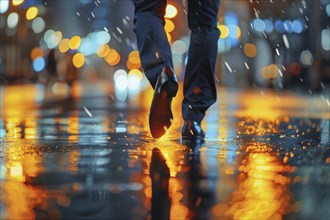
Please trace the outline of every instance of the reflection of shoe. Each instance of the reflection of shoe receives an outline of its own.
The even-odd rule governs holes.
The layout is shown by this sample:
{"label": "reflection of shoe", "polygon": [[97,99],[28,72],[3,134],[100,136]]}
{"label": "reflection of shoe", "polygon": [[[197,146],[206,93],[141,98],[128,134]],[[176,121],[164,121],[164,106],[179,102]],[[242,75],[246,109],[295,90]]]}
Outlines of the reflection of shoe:
{"label": "reflection of shoe", "polygon": [[152,104],[150,109],[149,122],[150,129],[151,133],[154,138],[158,138],[162,136],[171,125],[172,123],[173,117],[171,109],[172,98],[176,95],[178,89],[178,85],[175,73],[172,69],[168,67],[164,67],[162,72],[159,77],[156,83]]}
{"label": "reflection of shoe", "polygon": [[158,220],[161,219],[169,219],[170,207],[170,202],[168,190],[169,185],[170,171],[166,163],[166,161],[160,150],[157,148],[152,149],[152,154],[150,166],[150,175],[152,182],[152,188],[151,209],[152,219]]}
{"label": "reflection of shoe", "polygon": [[160,182],[161,181],[168,181],[168,180],[170,176],[170,172],[165,159],[163,155],[159,149],[158,148],[154,148],[152,151],[152,155],[150,167],[150,174],[152,181]]}
{"label": "reflection of shoe", "polygon": [[189,139],[182,139],[181,141],[181,145],[182,144],[189,148],[193,154],[193,155],[198,156],[200,153],[200,149],[203,145],[206,142],[202,139],[196,139],[198,140],[191,139],[187,140]]}
{"label": "reflection of shoe", "polygon": [[205,136],[205,132],[203,131],[199,122],[193,121],[185,121],[182,126],[181,132],[182,136],[182,140],[195,140],[195,141],[199,140],[203,140]]}

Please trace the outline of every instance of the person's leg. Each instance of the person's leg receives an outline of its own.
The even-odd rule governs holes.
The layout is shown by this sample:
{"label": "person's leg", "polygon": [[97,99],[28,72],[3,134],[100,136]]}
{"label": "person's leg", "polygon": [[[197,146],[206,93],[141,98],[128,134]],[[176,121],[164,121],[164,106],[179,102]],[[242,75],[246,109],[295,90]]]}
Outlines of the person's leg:
{"label": "person's leg", "polygon": [[193,121],[200,123],[204,117],[207,109],[216,101],[216,89],[214,79],[214,73],[217,54],[217,44],[220,32],[217,27],[217,16],[220,3],[220,0],[188,0],[188,22],[191,34],[190,44],[188,54],[188,62],[186,68],[184,80],[184,99],[182,105],[182,113],[184,121]]}
{"label": "person's leg", "polygon": [[136,35],[138,48],[139,50],[142,67],[144,71],[146,76],[151,84],[154,89],[158,77],[162,71],[165,66],[173,68],[172,56],[171,49],[168,42],[166,34],[164,30],[164,17],[166,9],[167,1],[165,0],[132,0],[135,7],[135,15],[134,20],[135,28],[134,30]]}
{"label": "person's leg", "polygon": [[132,0],[135,6],[135,18],[134,18],[136,38],[143,70],[154,90],[154,94],[149,115],[149,123],[151,135],[156,138],[160,137],[168,130],[172,123],[173,119],[173,115],[171,109],[172,98],[177,94],[178,86],[176,76],[173,70],[173,65],[171,49],[164,29],[164,18],[167,2],[166,0]]}

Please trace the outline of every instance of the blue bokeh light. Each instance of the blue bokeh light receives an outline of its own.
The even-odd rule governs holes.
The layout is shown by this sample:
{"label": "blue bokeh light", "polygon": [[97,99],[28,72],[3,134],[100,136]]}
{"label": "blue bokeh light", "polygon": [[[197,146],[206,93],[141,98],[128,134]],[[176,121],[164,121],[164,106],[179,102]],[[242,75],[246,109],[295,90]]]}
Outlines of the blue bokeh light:
{"label": "blue bokeh light", "polygon": [[271,33],[272,32],[274,28],[272,20],[268,19],[266,19],[265,21],[264,19],[265,26],[265,30],[267,33]]}
{"label": "blue bokeh light", "polygon": [[255,19],[253,22],[253,26],[256,31],[261,32],[265,31],[266,27],[265,22],[261,19]]}
{"label": "blue bokeh light", "polygon": [[284,31],[285,31],[283,22],[281,20],[277,20],[276,22],[275,20],[275,30],[280,33],[284,33]]}
{"label": "blue bokeh light", "polygon": [[45,67],[45,59],[42,57],[38,57],[40,58],[36,58],[33,63],[33,69],[37,72],[38,72],[42,71]]}
{"label": "blue bokeh light", "polygon": [[293,25],[291,21],[287,20],[285,20],[284,23],[284,28],[286,32],[291,33],[293,32]]}
{"label": "blue bokeh light", "polygon": [[304,28],[303,23],[299,20],[294,20],[293,23],[293,30],[294,32],[299,34],[300,33],[302,32]]}

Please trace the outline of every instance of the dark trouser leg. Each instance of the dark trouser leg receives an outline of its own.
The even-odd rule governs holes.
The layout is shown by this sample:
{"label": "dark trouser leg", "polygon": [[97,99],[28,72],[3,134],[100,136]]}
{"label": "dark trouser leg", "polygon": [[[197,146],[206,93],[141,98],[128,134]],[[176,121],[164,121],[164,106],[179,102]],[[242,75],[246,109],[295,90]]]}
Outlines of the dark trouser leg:
{"label": "dark trouser leg", "polygon": [[189,27],[192,32],[191,34],[190,45],[188,53],[188,62],[186,68],[184,82],[184,99],[182,105],[182,114],[185,121],[191,120],[201,122],[205,115],[206,110],[216,101],[216,89],[214,79],[214,72],[217,53],[217,44],[220,32],[217,28],[217,15],[220,3],[220,0],[188,0],[188,19]]}
{"label": "dark trouser leg", "polygon": [[135,8],[135,16],[134,20],[135,28],[134,30],[136,34],[138,48],[143,69],[149,81],[154,88],[158,77],[162,70],[164,66],[167,66],[173,68],[172,56],[171,49],[168,42],[166,34],[164,30],[164,18],[167,1],[165,0],[132,0],[134,4]]}

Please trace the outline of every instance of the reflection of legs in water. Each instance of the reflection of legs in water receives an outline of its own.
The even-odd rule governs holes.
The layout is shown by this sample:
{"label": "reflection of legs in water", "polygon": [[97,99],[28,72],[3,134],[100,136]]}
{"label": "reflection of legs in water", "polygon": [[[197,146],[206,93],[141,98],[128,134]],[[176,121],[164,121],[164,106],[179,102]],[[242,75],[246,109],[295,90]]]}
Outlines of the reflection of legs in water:
{"label": "reflection of legs in water", "polygon": [[55,51],[54,49],[51,49],[48,54],[47,57],[46,72],[47,70],[47,77],[45,85],[45,93],[47,93],[47,91],[51,91],[53,89],[51,88],[54,83],[58,78],[57,63],[57,61]]}
{"label": "reflection of legs in water", "polygon": [[[200,149],[204,142],[196,141],[198,142],[188,141],[182,143],[192,150],[191,157],[188,159],[187,164],[190,168],[188,173],[187,184],[188,185],[187,189],[188,199],[187,197],[188,202],[188,206],[190,211],[189,215],[189,219],[208,219],[209,213],[210,208],[215,204],[215,188],[211,188],[209,182],[214,180],[209,180],[209,177],[203,172],[202,167],[200,155]],[[207,180],[208,184],[205,184]]]}
{"label": "reflection of legs in water", "polygon": [[152,152],[152,158],[150,168],[150,174],[152,182],[152,200],[151,209],[152,219],[158,220],[159,219],[169,219],[170,209],[170,202],[168,193],[169,181],[170,175],[168,166],[166,165],[166,161],[161,152],[158,148],[154,148]]}

